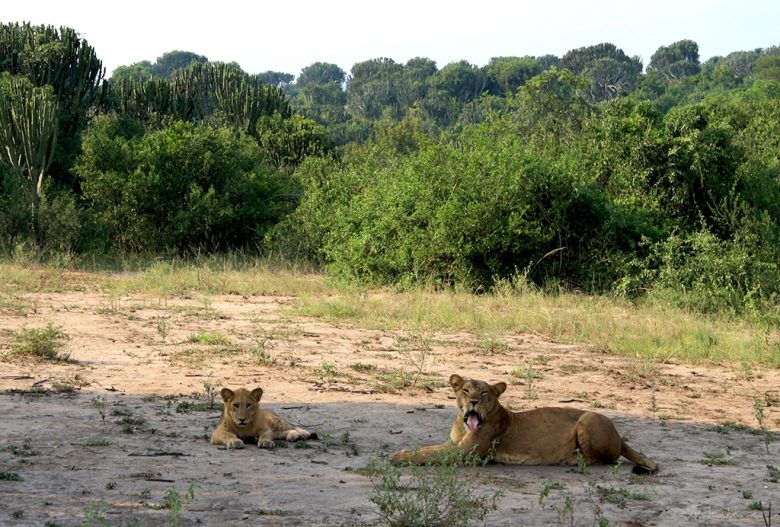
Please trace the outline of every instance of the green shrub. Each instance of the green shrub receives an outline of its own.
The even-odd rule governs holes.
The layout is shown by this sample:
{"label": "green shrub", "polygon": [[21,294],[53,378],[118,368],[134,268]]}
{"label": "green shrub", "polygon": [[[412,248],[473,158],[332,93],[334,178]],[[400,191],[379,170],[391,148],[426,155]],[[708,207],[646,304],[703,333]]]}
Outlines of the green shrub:
{"label": "green shrub", "polygon": [[80,177],[91,223],[91,237],[102,240],[103,249],[119,249],[131,251],[176,251],[180,252],[254,247],[262,242],[265,232],[292,208],[290,180],[272,166],[252,138],[228,128],[176,122],[141,137],[127,133],[122,122],[116,118],[104,116],[96,120],[84,139],[84,152],[79,158],[76,169]]}
{"label": "green shrub", "polygon": [[69,337],[64,330],[49,323],[45,328],[25,328],[15,333],[13,337],[14,342],[11,350],[13,354],[37,356],[52,361],[68,361],[70,354],[62,350]]}

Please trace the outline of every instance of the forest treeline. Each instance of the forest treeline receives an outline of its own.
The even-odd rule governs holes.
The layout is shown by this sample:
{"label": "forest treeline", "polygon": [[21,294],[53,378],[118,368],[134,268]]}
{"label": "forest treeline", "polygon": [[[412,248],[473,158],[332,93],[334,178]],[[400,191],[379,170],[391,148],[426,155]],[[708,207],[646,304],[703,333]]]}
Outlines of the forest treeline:
{"label": "forest treeline", "polygon": [[129,253],[177,255],[238,250],[312,262],[337,276],[369,284],[428,285],[486,291],[499,284],[655,297],[704,312],[729,311],[779,323],[780,308],[780,47],[737,52],[700,62],[697,43],[687,40],[660,46],[646,65],[608,42],[572,50],[561,57],[497,57],[481,67],[462,61],[440,67],[432,60],[418,57],[401,64],[385,57],[356,63],[348,73],[335,64],[316,62],[295,75],[270,71],[250,75],[234,63],[214,63],[192,52],[172,51],[154,61],[119,67],[107,79],[96,51],[72,29],[4,23],[0,28],[0,237],[6,252],[25,249],[40,255]]}

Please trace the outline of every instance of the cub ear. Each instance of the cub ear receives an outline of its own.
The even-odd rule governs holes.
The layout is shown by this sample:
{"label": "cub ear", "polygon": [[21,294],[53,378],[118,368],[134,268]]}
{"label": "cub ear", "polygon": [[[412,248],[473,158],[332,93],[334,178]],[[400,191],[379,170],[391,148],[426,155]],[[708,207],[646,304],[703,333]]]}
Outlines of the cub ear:
{"label": "cub ear", "polygon": [[224,387],[220,392],[222,398],[225,403],[226,403],[230,402],[233,398],[234,396],[234,392],[228,388]]}
{"label": "cub ear", "polygon": [[494,396],[498,397],[505,392],[507,386],[505,382],[500,382],[490,386],[490,388]]}
{"label": "cub ear", "polygon": [[465,382],[465,381],[460,375],[456,374],[452,374],[449,379],[449,382],[454,391],[457,392],[459,391]]}
{"label": "cub ear", "polygon": [[257,402],[259,402],[263,394],[263,389],[259,387],[254,389],[253,389],[250,394],[253,399]]}

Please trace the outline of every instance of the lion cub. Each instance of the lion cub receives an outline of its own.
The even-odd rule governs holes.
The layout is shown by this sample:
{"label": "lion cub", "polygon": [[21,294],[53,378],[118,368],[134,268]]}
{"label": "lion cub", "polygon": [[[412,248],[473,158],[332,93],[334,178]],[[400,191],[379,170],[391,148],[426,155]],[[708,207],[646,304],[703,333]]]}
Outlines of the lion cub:
{"label": "lion cub", "polygon": [[245,439],[256,438],[258,448],[274,448],[274,438],[293,442],[302,439],[317,439],[316,434],[295,426],[272,411],[259,408],[259,402],[263,394],[263,389],[258,387],[251,391],[241,388],[234,390],[223,388],[220,393],[224,403],[224,407],[220,422],[211,437],[211,443],[217,445],[225,445],[228,449],[243,448]]}
{"label": "lion cub", "polygon": [[403,450],[390,456],[390,461],[396,463],[407,462],[418,464],[437,461],[444,451],[455,450],[465,455],[474,452],[481,458],[491,457],[499,463],[528,465],[576,465],[583,461],[588,464],[610,464],[622,456],[635,464],[634,473],[655,473],[658,469],[657,464],[644,455],[628,446],[619,435],[610,419],[598,413],[576,409],[549,407],[517,412],[510,411],[501,405],[498,398],[507,388],[506,382],[491,384],[478,380],[467,380],[455,373],[448,380],[456,396],[458,410],[451,429],[449,442],[439,445],[428,446],[413,450]]}

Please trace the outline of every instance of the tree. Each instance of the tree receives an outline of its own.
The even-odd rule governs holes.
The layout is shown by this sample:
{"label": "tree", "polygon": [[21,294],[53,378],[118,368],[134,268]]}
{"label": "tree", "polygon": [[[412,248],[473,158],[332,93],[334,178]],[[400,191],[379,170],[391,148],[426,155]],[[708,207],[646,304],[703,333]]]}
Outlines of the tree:
{"label": "tree", "polygon": [[37,243],[39,231],[39,215],[45,174],[52,162],[57,136],[57,122],[58,108],[52,88],[48,86],[36,87],[25,77],[5,74],[0,78],[0,157],[12,167],[19,168],[26,177],[30,199],[33,231],[33,241]]}
{"label": "tree", "polygon": [[158,57],[152,68],[153,75],[162,78],[170,79],[178,70],[191,67],[194,64],[202,64],[208,62],[207,57],[192,52],[186,51],[176,50],[164,53],[161,57]]}
{"label": "tree", "polygon": [[568,52],[562,57],[559,66],[570,70],[586,79],[590,85],[589,93],[591,100],[596,101],[610,99],[620,95],[625,95],[633,89],[642,70],[642,63],[638,57],[629,57],[612,43],[603,43],[597,45],[579,48]]}
{"label": "tree", "polygon": [[154,76],[152,63],[147,60],[139,62],[126,66],[119,66],[112,71],[111,79],[114,80],[122,79],[143,80]]}
{"label": "tree", "polygon": [[330,63],[321,62],[317,62],[309,66],[303,68],[297,79],[296,84],[299,88],[311,84],[323,85],[332,83],[341,86],[345,83],[346,73],[338,65]]}
{"label": "tree", "polygon": [[93,48],[71,28],[63,27],[56,29],[51,26],[24,24],[0,24],[0,72],[6,71],[14,75],[23,75],[36,87],[50,86],[57,105],[57,136],[58,140],[49,173],[56,180],[73,185],[69,169],[80,148],[80,134],[87,122],[89,109],[95,104],[100,102],[104,94],[102,82],[105,72]]}
{"label": "tree", "polygon": [[257,74],[258,80],[263,83],[273,85],[285,90],[291,86],[294,79],[294,75],[286,73],[273,71],[268,71]]}
{"label": "tree", "polygon": [[398,101],[398,88],[403,66],[388,58],[377,58],[354,64],[351,70],[351,74],[347,86],[347,109],[353,115],[360,118],[371,120],[379,119],[387,108],[395,118],[400,115]]}
{"label": "tree", "polygon": [[544,68],[532,57],[511,57],[495,57],[490,59],[490,61],[483,69],[486,79],[486,88],[488,92],[494,95],[505,95],[508,93],[514,93],[519,86],[523,85],[526,81],[542,72]]}
{"label": "tree", "polygon": [[691,40],[681,40],[667,46],[661,46],[652,56],[648,68],[648,72],[653,71],[660,71],[664,76],[668,82],[677,82],[684,78],[697,74],[700,69],[698,44]]}
{"label": "tree", "polygon": [[430,78],[437,72],[436,62],[428,58],[420,57],[416,57],[409,60],[403,67],[397,86],[397,98],[399,106],[403,109],[410,108],[416,103],[424,99],[429,89]]}
{"label": "tree", "polygon": [[432,77],[431,81],[432,89],[440,91],[453,98],[457,101],[461,103],[467,102],[480,96],[485,89],[486,85],[486,79],[484,74],[480,68],[463,60],[464,61],[454,62],[447,65],[440,70]]}

